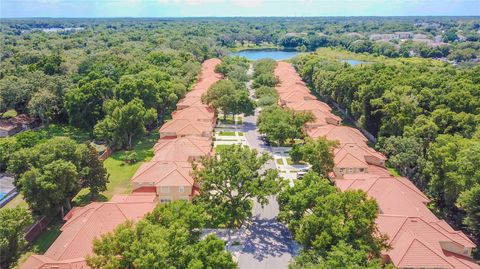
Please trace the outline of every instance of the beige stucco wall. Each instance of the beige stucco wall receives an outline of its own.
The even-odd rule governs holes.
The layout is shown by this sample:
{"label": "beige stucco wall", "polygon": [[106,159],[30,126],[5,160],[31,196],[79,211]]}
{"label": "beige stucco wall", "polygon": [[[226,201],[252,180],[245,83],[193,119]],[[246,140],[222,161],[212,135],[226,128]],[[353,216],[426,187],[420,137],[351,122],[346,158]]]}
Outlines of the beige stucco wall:
{"label": "beige stucco wall", "polygon": [[170,201],[175,201],[183,199],[190,201],[190,195],[192,192],[192,187],[190,186],[186,186],[182,187],[184,188],[183,192],[180,192],[180,187],[176,186],[170,186],[168,192],[162,192],[162,187],[158,186],[157,187],[157,194],[159,202],[162,202],[162,198],[165,199],[170,199]]}

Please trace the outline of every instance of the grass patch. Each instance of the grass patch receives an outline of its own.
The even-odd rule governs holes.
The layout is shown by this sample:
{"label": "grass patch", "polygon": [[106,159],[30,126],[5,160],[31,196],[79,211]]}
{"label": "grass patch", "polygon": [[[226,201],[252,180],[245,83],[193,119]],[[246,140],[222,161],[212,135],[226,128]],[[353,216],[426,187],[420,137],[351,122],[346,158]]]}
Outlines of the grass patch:
{"label": "grass patch", "polygon": [[235,132],[231,131],[220,131],[219,134],[219,136],[235,136]]}
{"label": "grass patch", "polygon": [[2,120],[3,119],[6,119],[14,117],[18,115],[18,114],[15,109],[10,109],[6,111],[1,115]]}
{"label": "grass patch", "polygon": [[14,208],[18,206],[19,207],[28,209],[28,205],[24,199],[22,194],[18,194],[17,196],[10,201],[3,207],[0,210],[6,208]]}
{"label": "grass patch", "polygon": [[400,177],[401,176],[397,170],[390,164],[391,163],[387,161],[386,166],[386,167],[391,174],[396,177]]}
{"label": "grass patch", "polygon": [[74,140],[78,143],[83,143],[89,140],[93,139],[93,134],[89,131],[71,126],[69,125],[63,125],[51,124],[39,131],[43,134],[44,137],[48,139],[54,137],[61,136],[68,137]]}
{"label": "grass patch", "polygon": [[[228,115],[224,120],[223,116],[220,116],[219,121],[220,123],[225,124],[235,124],[234,117],[232,115]],[[236,124],[243,124],[243,120],[242,116],[236,116],[236,120],[237,120]]]}
{"label": "grass patch", "polygon": [[284,165],[284,163],[283,159],[276,159],[276,163],[280,165]]}
{"label": "grass patch", "polygon": [[34,252],[40,254],[44,254],[61,233],[60,229],[63,224],[63,223],[59,220],[52,224],[32,242],[32,248]]}
{"label": "grass patch", "polygon": [[[104,161],[104,165],[109,175],[109,182],[107,185],[107,190],[101,194],[110,199],[113,195],[126,193],[130,191],[130,180],[131,178],[142,163],[150,160],[153,156],[153,147],[159,137],[156,130],[136,142],[134,148],[130,151],[126,151],[124,150],[115,152],[108,158]],[[138,160],[136,163],[128,164],[124,161],[126,154],[130,154],[131,152],[135,152]]]}
{"label": "grass patch", "polygon": [[[150,160],[153,156],[153,146],[157,141],[159,136],[157,130],[155,130],[150,133],[136,142],[133,149],[129,151],[123,150],[114,152],[111,156],[104,161],[104,165],[109,175],[109,182],[107,185],[107,190],[103,192],[97,197],[96,201],[107,201],[116,194],[125,194],[131,192],[131,187],[130,182],[133,175],[142,163]],[[89,191],[88,189],[82,189],[72,201],[76,206],[80,206],[88,204],[91,201]],[[131,154],[133,151],[136,155],[137,162],[133,163],[126,163],[125,160],[126,155]]]}

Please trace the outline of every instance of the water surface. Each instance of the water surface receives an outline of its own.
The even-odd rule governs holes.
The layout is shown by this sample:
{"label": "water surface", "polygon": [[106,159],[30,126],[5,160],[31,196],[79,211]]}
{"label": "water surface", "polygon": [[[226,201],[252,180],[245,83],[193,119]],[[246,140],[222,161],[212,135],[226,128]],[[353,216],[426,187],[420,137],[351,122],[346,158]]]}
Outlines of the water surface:
{"label": "water surface", "polygon": [[259,49],[253,50],[244,50],[236,52],[230,54],[230,56],[239,56],[244,57],[250,60],[257,60],[261,59],[268,58],[275,60],[286,60],[294,57],[298,54],[300,53],[300,52],[293,50],[288,50],[266,49]]}

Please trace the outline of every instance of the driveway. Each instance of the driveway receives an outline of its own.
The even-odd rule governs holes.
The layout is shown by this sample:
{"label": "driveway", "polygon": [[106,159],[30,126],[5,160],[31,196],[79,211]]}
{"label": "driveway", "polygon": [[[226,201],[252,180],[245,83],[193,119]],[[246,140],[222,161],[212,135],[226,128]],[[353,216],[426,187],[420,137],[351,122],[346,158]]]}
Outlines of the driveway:
{"label": "driveway", "polygon": [[[286,226],[276,220],[279,210],[279,206],[275,196],[271,196],[267,205],[263,207],[255,201],[252,211],[253,215],[253,219],[250,225],[245,230],[243,249],[238,252],[238,264],[240,268],[249,269],[255,268],[268,269],[275,269],[288,268],[289,263],[298,251],[298,246],[292,239],[292,237]],[[255,115],[244,117],[243,131],[248,145],[260,152],[267,152],[272,155],[270,147],[266,146],[261,139],[257,129],[256,122],[258,115],[258,110]],[[265,163],[265,169],[277,169],[273,159]]]}

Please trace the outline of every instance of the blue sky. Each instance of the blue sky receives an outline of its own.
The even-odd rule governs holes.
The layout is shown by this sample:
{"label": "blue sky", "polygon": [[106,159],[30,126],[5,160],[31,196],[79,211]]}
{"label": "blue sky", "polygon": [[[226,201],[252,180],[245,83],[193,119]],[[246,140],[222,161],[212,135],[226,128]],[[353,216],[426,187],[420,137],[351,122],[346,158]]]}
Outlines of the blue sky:
{"label": "blue sky", "polygon": [[219,17],[240,16],[404,16],[427,15],[480,15],[480,0],[328,0],[197,0],[67,0],[0,0],[0,14],[1,18],[10,17],[192,17],[215,16]]}

